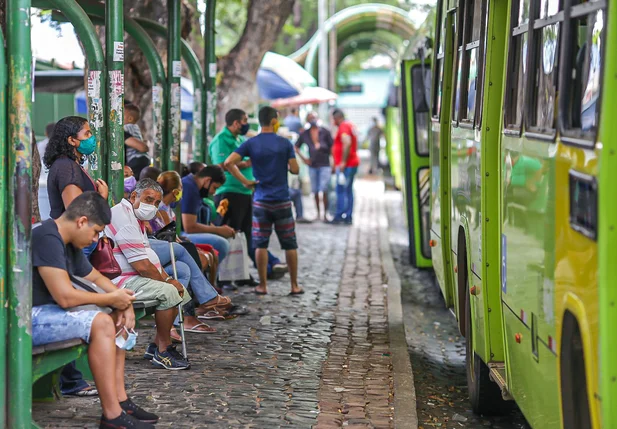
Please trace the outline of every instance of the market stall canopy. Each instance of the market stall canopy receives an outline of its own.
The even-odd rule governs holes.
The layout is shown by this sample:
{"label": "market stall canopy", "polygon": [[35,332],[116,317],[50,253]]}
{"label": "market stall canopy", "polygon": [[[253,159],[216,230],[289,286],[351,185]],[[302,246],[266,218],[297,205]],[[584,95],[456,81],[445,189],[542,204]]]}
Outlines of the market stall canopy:
{"label": "market stall canopy", "polygon": [[316,80],[300,65],[288,57],[271,52],[267,52],[264,56],[257,75],[257,84],[260,97],[267,100],[272,100],[292,97],[297,96],[302,92],[305,87],[316,86]]}
{"label": "market stall canopy", "polygon": [[308,104],[318,104],[334,100],[338,98],[338,94],[321,87],[305,87],[299,95],[293,97],[278,99],[272,102],[272,107],[278,108],[303,105]]}

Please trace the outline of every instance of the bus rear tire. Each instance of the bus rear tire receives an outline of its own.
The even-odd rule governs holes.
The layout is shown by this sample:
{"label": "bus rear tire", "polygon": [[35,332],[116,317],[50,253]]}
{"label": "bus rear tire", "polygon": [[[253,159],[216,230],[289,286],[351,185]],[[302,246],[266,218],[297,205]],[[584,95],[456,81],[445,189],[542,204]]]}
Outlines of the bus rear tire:
{"label": "bus rear tire", "polygon": [[484,415],[500,415],[508,413],[512,408],[512,402],[503,399],[500,388],[497,384],[490,380],[488,367],[474,351],[473,348],[472,328],[470,296],[468,291],[465,307],[466,329],[466,367],[468,391],[472,409],[475,414]]}

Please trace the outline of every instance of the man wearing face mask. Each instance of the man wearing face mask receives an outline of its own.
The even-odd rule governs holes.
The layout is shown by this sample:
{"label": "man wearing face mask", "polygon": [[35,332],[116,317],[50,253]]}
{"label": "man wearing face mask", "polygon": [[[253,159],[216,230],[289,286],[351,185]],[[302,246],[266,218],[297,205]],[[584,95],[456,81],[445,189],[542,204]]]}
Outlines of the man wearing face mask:
{"label": "man wearing face mask", "polygon": [[[99,234],[111,220],[111,213],[106,200],[95,192],[87,191],[76,197],[58,219],[48,219],[32,231],[32,238],[37,245],[32,247],[32,343],[36,346],[79,338],[89,344],[88,352],[89,362],[99,394],[103,413],[100,426],[106,428],[153,428],[158,419],[156,415],[145,411],[133,403],[127,395],[124,383],[125,350],[132,348],[135,337],[133,330],[136,321],[131,303],[136,299],[132,290],[119,289],[108,279],[91,266],[81,250],[92,243],[98,241]],[[102,289],[105,293],[86,292],[73,287],[70,276],[80,276]],[[115,310],[109,315],[97,307],[110,307]]]}
{"label": "man wearing face mask", "polygon": [[[248,253],[251,259],[255,264],[255,250],[251,243],[253,193],[252,189],[247,188],[229,172],[225,171],[225,183],[216,191],[215,202],[217,207],[223,199],[228,199],[228,209],[223,219],[223,223],[244,233],[247,240]],[[249,129],[248,118],[245,112],[239,109],[232,109],[225,115],[226,126],[212,141],[209,146],[209,152],[213,164],[223,165],[224,161],[245,141],[244,137]],[[269,252],[267,274],[271,277],[279,277],[287,273],[287,266]],[[249,180],[254,180],[250,158],[246,158],[237,165],[245,177]],[[258,286],[257,282],[251,278],[235,283],[242,286]]]}
{"label": "man wearing face mask", "polygon": [[235,230],[227,225],[217,226],[210,224],[206,224],[198,222],[198,216],[202,208],[202,199],[215,192],[221,186],[225,183],[226,179],[222,168],[216,165],[210,165],[202,169],[196,174],[190,174],[182,178],[182,184],[183,192],[181,201],[182,223],[184,234],[192,242],[196,244],[207,244],[216,249],[219,255],[219,261],[224,260],[229,251],[229,243],[227,239],[235,236]]}
{"label": "man wearing face mask", "polygon": [[[328,222],[328,191],[331,175],[331,164],[330,160],[333,143],[332,135],[329,130],[319,125],[315,114],[311,112],[307,116],[307,129],[301,133],[295,144],[296,153],[309,168],[309,174],[313,193],[317,210],[317,220],[321,219],[320,212],[320,201],[319,194],[322,193],[323,211],[323,220]],[[305,157],[300,150],[305,143],[309,150],[309,158]]]}
{"label": "man wearing face mask", "polygon": [[158,183],[150,179],[144,179],[138,183],[128,199],[124,199],[111,209],[112,216],[111,223],[105,229],[105,234],[115,242],[114,255],[122,271],[121,275],[113,280],[117,287],[124,288],[140,294],[140,300],[155,300],[159,302],[155,312],[156,330],[153,346],[149,346],[144,358],[151,359],[154,367],[172,370],[188,369],[190,365],[175,348],[171,343],[170,333],[177,311],[177,304],[187,304],[191,299],[186,289],[163,270],[159,258],[151,247],[146,232],[145,223],[155,218],[163,191]]}

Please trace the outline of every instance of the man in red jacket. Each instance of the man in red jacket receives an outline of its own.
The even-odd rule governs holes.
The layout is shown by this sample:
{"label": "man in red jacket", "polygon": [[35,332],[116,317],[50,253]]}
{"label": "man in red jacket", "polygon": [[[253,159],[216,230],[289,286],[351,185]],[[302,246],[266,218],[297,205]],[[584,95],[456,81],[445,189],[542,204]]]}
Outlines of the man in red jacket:
{"label": "man in red jacket", "polygon": [[334,169],[337,181],[336,189],[337,203],[336,213],[332,223],[344,223],[350,225],[352,222],[353,206],[354,202],[353,187],[354,178],[357,172],[359,164],[359,159],[357,155],[357,138],[355,128],[351,122],[345,120],[344,113],[339,109],[335,109],[332,114],[334,122],[338,128],[332,149],[332,153],[334,160]]}

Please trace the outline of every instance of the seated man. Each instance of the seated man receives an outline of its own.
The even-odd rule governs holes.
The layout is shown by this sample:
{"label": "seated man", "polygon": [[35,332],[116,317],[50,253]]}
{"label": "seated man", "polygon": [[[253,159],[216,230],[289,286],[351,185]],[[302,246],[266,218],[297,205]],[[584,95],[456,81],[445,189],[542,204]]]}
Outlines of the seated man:
{"label": "seated man", "polygon": [[[89,343],[88,354],[90,367],[99,393],[103,412],[100,424],[100,428],[155,428],[151,423],[158,422],[158,417],[141,409],[128,398],[124,384],[125,350],[116,346],[116,331],[133,330],[135,323],[135,316],[131,305],[135,298],[132,291],[125,289],[117,289],[112,282],[92,267],[82,252],[83,248],[98,240],[99,234],[110,221],[111,213],[106,200],[95,192],[84,192],[73,200],[64,213],[56,220],[48,219],[32,231],[32,241],[37,244],[32,248],[33,267],[32,280],[32,331],[33,345],[37,346],[77,338]],[[80,276],[94,283],[106,292],[102,294],[74,289],[69,276]],[[90,305],[114,308],[111,317],[102,311],[74,308],[83,305]]]}
{"label": "seated man", "polygon": [[112,216],[111,222],[105,229],[105,234],[115,242],[114,255],[123,273],[112,281],[117,285],[140,294],[140,300],[155,300],[159,302],[155,312],[156,335],[153,343],[149,344],[144,358],[151,359],[155,367],[171,370],[181,370],[188,369],[190,365],[171,343],[170,332],[177,314],[177,304],[187,304],[191,299],[184,286],[162,270],[159,258],[150,246],[144,223],[154,218],[162,197],[162,190],[156,182],[150,179],[144,179],[138,183],[128,199],[124,199],[111,209]]}
{"label": "seated man", "polygon": [[235,236],[235,230],[227,225],[215,226],[211,224],[207,225],[198,222],[198,215],[202,206],[202,199],[212,193],[225,182],[225,176],[222,168],[213,164],[202,169],[196,174],[189,174],[182,179],[183,195],[181,200],[182,224],[186,237],[195,244],[208,244],[218,251],[219,255],[219,261],[223,261],[229,250],[229,243],[226,239]]}

